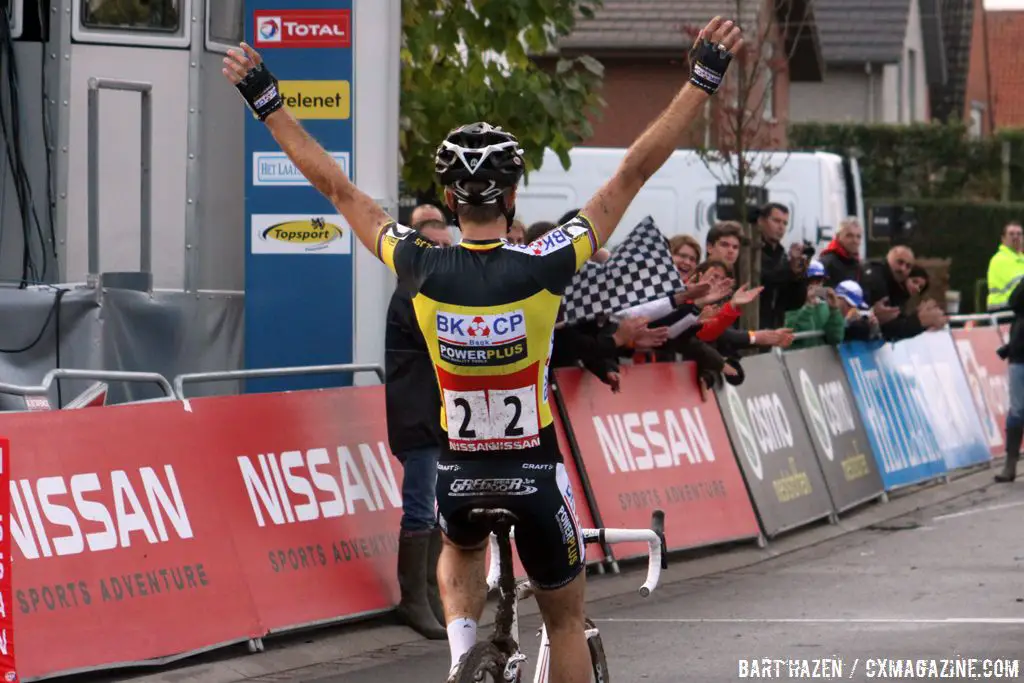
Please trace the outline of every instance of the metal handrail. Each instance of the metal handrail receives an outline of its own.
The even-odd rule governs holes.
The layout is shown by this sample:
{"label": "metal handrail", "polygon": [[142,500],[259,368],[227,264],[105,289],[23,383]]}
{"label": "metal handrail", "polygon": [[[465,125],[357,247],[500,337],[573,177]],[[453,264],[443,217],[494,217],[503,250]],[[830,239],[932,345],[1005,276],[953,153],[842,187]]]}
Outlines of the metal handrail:
{"label": "metal handrail", "polygon": [[954,315],[948,316],[947,320],[951,323],[963,323],[975,321],[988,321],[1009,320],[1014,318],[1014,313],[1011,311],[1002,311],[994,313],[986,313],[972,314]]}
{"label": "metal handrail", "polygon": [[174,394],[170,382],[160,373],[144,372],[86,370],[59,368],[48,372],[38,386],[0,383],[0,393],[19,396],[25,396],[46,395],[55,380],[64,379],[94,380],[98,381],[140,383],[150,383],[157,384],[167,397],[173,398]]}
{"label": "metal handrail", "polygon": [[99,94],[100,89],[136,92],[141,94],[141,165],[140,192],[140,271],[147,273],[152,272],[152,181],[151,177],[153,138],[153,128],[152,83],[92,77],[88,81],[88,157],[87,178],[88,200],[88,274],[95,277],[100,273],[99,202],[100,167],[99,160],[100,137]]}
{"label": "metal handrail", "polygon": [[382,384],[385,379],[384,370],[382,366],[375,364],[334,364],[336,365],[302,366],[195,373],[182,374],[175,377],[173,381],[175,395],[180,400],[187,400],[183,390],[185,384],[244,379],[342,373],[375,372]]}

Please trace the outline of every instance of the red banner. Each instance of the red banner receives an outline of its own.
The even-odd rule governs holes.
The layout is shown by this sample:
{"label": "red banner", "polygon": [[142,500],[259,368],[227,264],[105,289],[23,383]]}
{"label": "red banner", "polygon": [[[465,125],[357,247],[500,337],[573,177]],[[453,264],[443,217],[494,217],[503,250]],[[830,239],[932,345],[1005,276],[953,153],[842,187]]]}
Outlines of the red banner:
{"label": "red banner", "polygon": [[[661,363],[621,367],[622,391],[615,395],[595,377],[573,368],[556,370],[556,376],[604,525],[609,527],[648,528],[652,511],[660,508],[666,512],[666,538],[669,549],[693,547],[758,536],[760,530],[714,396],[709,393],[705,403],[696,388],[696,371],[693,363]],[[637,544],[616,549],[615,557],[628,557],[646,551]]]}
{"label": "red banner", "polygon": [[988,443],[994,455],[1003,456],[1005,449],[1004,438],[1005,422],[1009,407],[1008,367],[1006,362],[999,357],[995,351],[1004,344],[996,327],[987,326],[968,329],[954,329],[952,333]]}
{"label": "red banner", "polygon": [[230,534],[262,622],[269,631],[350,615],[389,609],[398,602],[396,567],[401,508],[401,465],[393,458],[387,445],[383,386],[221,397],[191,400],[191,409],[201,425],[204,458],[223,464],[214,494],[226,515],[222,539]]}
{"label": "red banner", "polygon": [[10,531],[10,447],[7,439],[0,439],[0,514],[2,518],[0,525],[0,681],[11,683],[19,680],[15,656],[13,618],[14,601],[13,594]]}
{"label": "red banner", "polygon": [[[12,464],[10,528],[17,571],[13,578],[14,603],[19,629],[19,674],[25,678],[118,662],[133,662],[194,650],[264,634],[228,531],[221,498],[234,463],[216,459],[203,443],[210,433],[225,428],[184,411],[180,402],[161,402],[97,410],[10,413],[0,417],[0,429],[19,454]],[[251,429],[274,428],[253,423]]]}

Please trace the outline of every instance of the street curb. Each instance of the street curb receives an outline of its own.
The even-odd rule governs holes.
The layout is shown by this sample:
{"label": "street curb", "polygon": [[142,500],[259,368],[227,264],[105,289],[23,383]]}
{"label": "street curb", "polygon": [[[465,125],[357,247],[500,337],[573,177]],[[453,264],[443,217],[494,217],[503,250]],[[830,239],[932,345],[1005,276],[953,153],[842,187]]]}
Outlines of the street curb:
{"label": "street curb", "polygon": [[[235,683],[273,676],[275,681],[297,680],[304,670],[321,668],[330,663],[414,643],[429,643],[408,628],[394,624],[390,616],[265,639],[265,651],[256,654],[233,656],[237,649],[226,649],[205,657],[220,657],[215,661],[195,662],[194,657],[156,672],[139,674],[140,669],[107,673],[103,681],[131,681],[135,683]],[[888,503],[871,502],[846,513],[835,523],[821,523],[781,535],[761,549],[752,543],[730,547],[723,551],[691,559],[675,560],[662,572],[661,585],[665,586],[697,578],[734,571],[824,543],[896,518],[979,491],[993,484],[992,469],[972,470],[947,483],[930,483],[891,494]],[[642,581],[643,564],[625,564],[621,574],[588,576],[588,603],[635,594]],[[536,601],[522,604],[521,615],[537,614]],[[481,627],[491,625],[493,618],[493,603],[481,620]]]}

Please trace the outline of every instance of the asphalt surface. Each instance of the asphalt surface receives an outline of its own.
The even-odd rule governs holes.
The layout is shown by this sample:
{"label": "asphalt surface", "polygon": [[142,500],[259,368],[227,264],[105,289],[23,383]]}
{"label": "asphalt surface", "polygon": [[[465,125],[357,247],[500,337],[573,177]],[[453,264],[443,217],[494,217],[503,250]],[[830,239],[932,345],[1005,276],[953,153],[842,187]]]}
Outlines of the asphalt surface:
{"label": "asphalt surface", "polygon": [[[664,586],[645,601],[636,594],[590,603],[587,613],[599,623],[614,683],[641,681],[646,683],[715,682],[746,680],[757,673],[774,680],[897,680],[909,677],[892,659],[914,667],[914,679],[975,680],[1024,680],[1024,482],[1011,486],[994,486],[935,507],[744,569]],[[328,671],[323,666],[266,679],[307,683],[391,683],[397,681],[444,681],[449,663],[447,643],[420,641],[332,662]],[[531,659],[527,680],[532,680],[538,617],[524,618],[524,644]]]}

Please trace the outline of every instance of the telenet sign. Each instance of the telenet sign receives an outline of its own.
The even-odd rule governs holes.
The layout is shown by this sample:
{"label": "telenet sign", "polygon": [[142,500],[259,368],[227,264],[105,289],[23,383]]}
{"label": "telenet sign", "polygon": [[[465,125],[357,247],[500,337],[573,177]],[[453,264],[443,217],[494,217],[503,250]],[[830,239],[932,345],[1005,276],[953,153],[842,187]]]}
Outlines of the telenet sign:
{"label": "telenet sign", "polygon": [[351,118],[351,86],[349,81],[337,80],[304,80],[302,81],[280,81],[279,86],[285,105],[297,119],[343,120]]}

